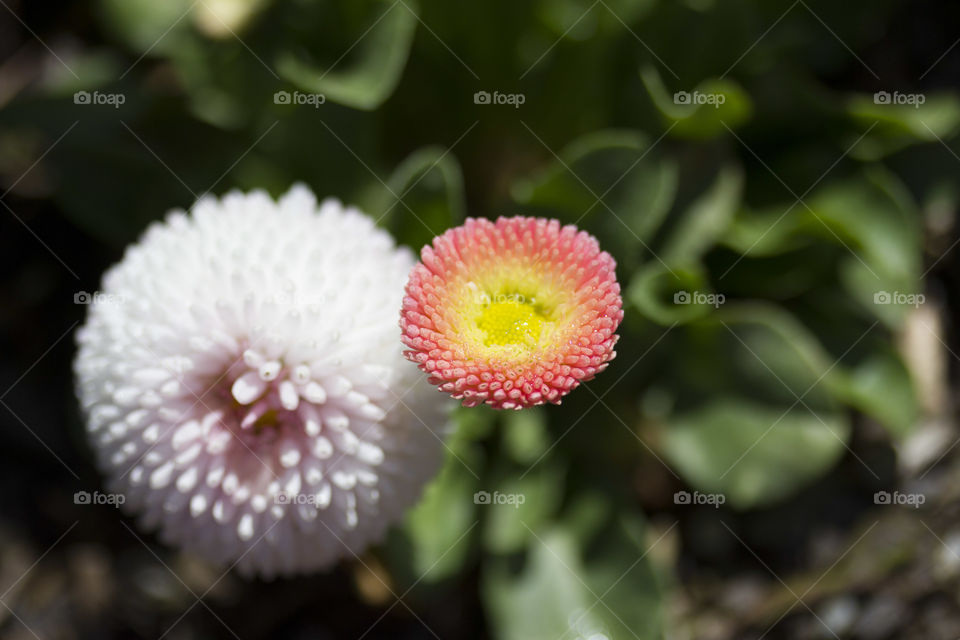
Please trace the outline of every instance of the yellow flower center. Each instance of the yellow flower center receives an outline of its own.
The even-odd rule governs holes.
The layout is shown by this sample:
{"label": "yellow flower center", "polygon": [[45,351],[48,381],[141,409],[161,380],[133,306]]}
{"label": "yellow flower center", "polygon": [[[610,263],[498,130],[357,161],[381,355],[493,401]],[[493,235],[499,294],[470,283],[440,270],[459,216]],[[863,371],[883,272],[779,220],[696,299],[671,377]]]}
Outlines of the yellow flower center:
{"label": "yellow flower center", "polygon": [[483,309],[477,321],[477,325],[486,335],[485,346],[497,346],[516,345],[533,346],[539,341],[545,318],[533,305],[513,299],[491,303]]}

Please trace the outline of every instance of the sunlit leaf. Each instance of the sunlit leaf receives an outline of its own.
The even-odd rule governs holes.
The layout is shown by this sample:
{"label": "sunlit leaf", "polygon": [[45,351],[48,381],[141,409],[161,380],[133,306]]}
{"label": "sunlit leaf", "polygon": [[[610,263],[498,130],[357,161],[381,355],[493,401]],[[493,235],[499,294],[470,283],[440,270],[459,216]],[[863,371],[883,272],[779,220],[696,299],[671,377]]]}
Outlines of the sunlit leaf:
{"label": "sunlit leaf", "polygon": [[611,210],[629,222],[628,226],[638,235],[646,236],[655,230],[672,203],[676,185],[676,166],[670,163],[663,163],[651,153],[650,141],[640,132],[608,130],[592,133],[577,139],[561,151],[559,160],[550,163],[546,169],[530,178],[517,181],[512,190],[513,196],[521,205],[557,211],[563,221],[588,220],[592,217],[607,217]]}
{"label": "sunlit leaf", "polygon": [[278,73],[304,91],[322,94],[329,100],[360,109],[369,110],[374,109],[390,96],[400,79],[407,59],[418,20],[416,15],[417,5],[412,1],[393,3],[385,1],[377,5],[381,13],[368,33],[360,34],[356,56],[337,65],[324,69],[292,52],[281,53],[277,62]]}
{"label": "sunlit leaf", "polygon": [[410,546],[411,557],[401,559],[411,563],[413,574],[427,582],[436,582],[453,575],[461,569],[471,550],[472,529],[477,523],[475,494],[479,489],[477,476],[483,469],[483,458],[479,449],[466,434],[458,430],[448,444],[449,449],[442,470],[428,485],[421,500],[406,516],[404,529]]}
{"label": "sunlit leaf", "polygon": [[827,238],[841,245],[847,254],[840,275],[849,292],[869,310],[894,327],[903,319],[909,305],[908,299],[896,297],[920,294],[921,240],[915,207],[899,182],[887,173],[876,170],[865,173],[861,179],[843,181],[823,188],[809,198],[809,229],[828,234]]}
{"label": "sunlit leaf", "polygon": [[726,133],[730,129],[735,129],[750,119],[753,110],[751,98],[736,82],[729,78],[710,78],[691,88],[686,88],[671,92],[667,89],[655,67],[651,65],[642,69],[641,78],[654,104],[670,128],[671,135],[696,139],[709,139]]}
{"label": "sunlit leaf", "polygon": [[101,15],[107,28],[115,35],[136,51],[145,53],[149,51],[156,55],[170,52],[176,48],[184,36],[188,37],[191,24],[190,15],[197,4],[191,0],[171,0],[167,2],[155,2],[151,0],[100,0]]}
{"label": "sunlit leaf", "polygon": [[652,640],[662,638],[659,587],[645,555],[646,550],[638,542],[636,528],[642,531],[642,524],[615,523],[595,541],[595,548],[584,554],[569,531],[561,528],[541,529],[531,542],[526,565],[520,574],[512,574],[504,562],[491,563],[484,577],[483,593],[497,637],[506,639],[549,640],[564,637],[582,638],[597,637]]}
{"label": "sunlit leaf", "polygon": [[636,272],[626,291],[626,299],[635,306],[648,318],[662,325],[688,322],[708,314],[713,307],[708,300],[718,300],[708,289],[703,270],[699,268],[676,266],[671,268],[659,262],[652,262]]}
{"label": "sunlit leaf", "polygon": [[563,471],[554,465],[542,463],[525,472],[505,474],[500,481],[486,489],[491,496],[491,502],[481,507],[485,515],[483,534],[484,546],[488,551],[496,553],[509,553],[520,550],[528,543],[531,537],[531,529],[535,529],[553,515],[561,500],[563,489]]}
{"label": "sunlit leaf", "polygon": [[519,412],[510,412],[504,416],[503,439],[505,450],[515,461],[521,464],[528,464],[534,462],[547,450],[550,445],[547,429],[547,416],[542,408],[532,408]]}
{"label": "sunlit leaf", "polygon": [[867,360],[856,367],[837,385],[837,392],[842,395],[846,401],[888,428],[893,436],[902,437],[911,432],[920,413],[913,382],[905,366],[899,357],[892,351],[885,352],[881,351],[873,355]]}
{"label": "sunlit leaf", "polygon": [[682,216],[677,227],[673,229],[670,238],[658,254],[662,260],[668,264],[688,264],[697,260],[724,234],[731,222],[740,202],[743,180],[741,170],[731,167],[727,167],[721,170],[715,182],[709,190],[696,199]]}
{"label": "sunlit leaf", "polygon": [[448,229],[461,223],[465,214],[462,171],[453,154],[439,147],[425,147],[414,152],[398,165],[384,186],[378,183],[372,188],[380,193],[373,199],[369,210],[372,216],[391,231],[399,241],[417,250]]}
{"label": "sunlit leaf", "polygon": [[844,452],[844,444],[849,435],[849,426],[841,414],[814,413],[801,406],[792,408],[765,406],[745,400],[720,399],[704,408],[677,416],[665,431],[663,446],[668,460],[688,482],[702,492],[723,494],[730,505],[739,508],[762,506],[786,497],[830,468]]}
{"label": "sunlit leaf", "polygon": [[925,143],[937,143],[954,135],[960,125],[960,97],[951,93],[912,93],[893,91],[881,91],[871,95],[856,95],[847,102],[847,110],[851,117],[858,121],[865,127],[870,127],[863,141],[851,150],[854,156],[864,160],[876,160],[912,144]]}
{"label": "sunlit leaf", "polygon": [[738,305],[723,309],[691,326],[691,347],[679,354],[689,371],[684,392],[691,399],[666,420],[662,435],[664,456],[697,491],[725,494],[730,504],[739,508],[765,505],[784,498],[830,468],[843,453],[849,434],[848,418],[839,402],[850,398],[842,364],[836,363],[807,329],[787,313],[768,305]]}

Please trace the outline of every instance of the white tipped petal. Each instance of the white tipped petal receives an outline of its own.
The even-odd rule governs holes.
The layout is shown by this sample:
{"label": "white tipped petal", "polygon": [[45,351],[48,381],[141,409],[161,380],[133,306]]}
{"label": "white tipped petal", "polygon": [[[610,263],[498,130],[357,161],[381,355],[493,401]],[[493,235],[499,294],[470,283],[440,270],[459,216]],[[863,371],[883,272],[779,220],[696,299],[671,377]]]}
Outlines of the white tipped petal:
{"label": "white tipped petal", "polygon": [[327,394],[323,387],[316,382],[309,382],[304,389],[304,395],[307,400],[315,404],[321,404],[325,402],[327,398]]}
{"label": "white tipped petal", "polygon": [[271,361],[263,364],[258,368],[258,373],[260,378],[265,381],[272,381],[276,379],[282,368],[281,362]]}
{"label": "white tipped petal", "polygon": [[265,359],[261,353],[251,349],[246,349],[243,354],[243,359],[246,365],[251,368],[258,368],[265,363]]}
{"label": "white tipped petal", "polygon": [[252,539],[255,531],[254,526],[254,516],[250,513],[246,513],[241,518],[239,522],[237,531],[239,536],[242,541],[247,541]]}
{"label": "white tipped petal", "polygon": [[201,493],[196,493],[191,497],[190,504],[190,515],[195,518],[201,515],[206,511],[208,504],[208,500],[206,495]]}
{"label": "white tipped petal", "polygon": [[280,461],[283,467],[288,468],[293,468],[300,462],[301,456],[299,448],[294,442],[288,440],[281,443],[279,452],[280,454]]}
{"label": "white tipped petal", "polygon": [[350,490],[356,485],[356,475],[351,474],[340,471],[334,471],[331,475],[331,480],[339,489]]}
{"label": "white tipped petal", "polygon": [[251,507],[256,513],[260,513],[264,512],[269,505],[269,501],[266,495],[262,494],[258,494],[251,497],[250,502]]}
{"label": "white tipped petal", "polygon": [[304,423],[304,430],[307,436],[313,437],[319,435],[321,431],[321,427],[320,423],[317,419],[313,418],[307,418]]}
{"label": "white tipped petal", "polygon": [[176,484],[178,491],[185,493],[189,492],[197,485],[199,473],[195,466],[191,466],[182,474],[178,477]]}
{"label": "white tipped petal", "polygon": [[251,403],[263,394],[267,387],[266,382],[256,373],[251,371],[238,378],[234,383],[231,392],[235,400],[242,405],[246,405]]}
{"label": "white tipped petal", "polygon": [[314,443],[312,451],[313,456],[322,460],[330,457],[333,453],[334,449],[330,440],[323,436],[320,436],[314,439]]}
{"label": "white tipped petal", "polygon": [[323,509],[327,508],[331,502],[332,490],[330,484],[324,482],[315,495],[315,499],[317,507]]}
{"label": "white tipped petal", "polygon": [[169,461],[158,468],[150,475],[150,487],[153,489],[161,489],[167,486],[171,479],[174,469],[174,465],[173,461]]}
{"label": "white tipped petal", "polygon": [[363,442],[357,447],[357,458],[362,461],[374,466],[380,465],[384,458],[383,451],[377,446],[371,443]]}
{"label": "white tipped petal", "polygon": [[280,383],[278,388],[280,401],[282,405],[286,410],[291,411],[297,409],[300,400],[299,395],[295,386],[291,381],[287,380]]}
{"label": "white tipped petal", "polygon": [[293,375],[294,380],[299,384],[305,384],[310,381],[311,376],[309,367],[305,365],[300,365],[295,367]]}

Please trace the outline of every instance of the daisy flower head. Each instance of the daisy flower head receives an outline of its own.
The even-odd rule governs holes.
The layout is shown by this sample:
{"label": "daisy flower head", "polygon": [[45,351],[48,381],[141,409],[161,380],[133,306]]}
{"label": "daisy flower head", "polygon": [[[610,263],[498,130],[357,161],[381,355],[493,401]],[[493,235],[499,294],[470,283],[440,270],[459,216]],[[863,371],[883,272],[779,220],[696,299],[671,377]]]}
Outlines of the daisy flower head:
{"label": "daisy flower head", "polygon": [[125,494],[125,506],[166,541],[214,561],[265,577],[302,573],[327,567],[342,557],[350,558],[381,537],[415,500],[441,461],[445,409],[419,371],[401,357],[395,320],[383,310],[398,307],[414,257],[359,211],[329,199],[318,205],[312,193],[300,185],[275,202],[264,192],[201,198],[189,213],[176,210],[150,228],[104,276],[101,294],[77,336],[79,348],[75,363],[78,396],[86,415],[90,441],[111,489]]}
{"label": "daisy flower head", "polygon": [[556,220],[518,216],[496,220],[472,219],[438,237],[421,251],[421,262],[412,270],[406,289],[400,320],[407,357],[429,375],[429,381],[470,407],[485,403],[496,408],[518,409],[550,402],[559,404],[562,396],[603,370],[615,356],[616,330],[624,315],[613,257],[600,249],[596,238],[572,225],[563,226]]}

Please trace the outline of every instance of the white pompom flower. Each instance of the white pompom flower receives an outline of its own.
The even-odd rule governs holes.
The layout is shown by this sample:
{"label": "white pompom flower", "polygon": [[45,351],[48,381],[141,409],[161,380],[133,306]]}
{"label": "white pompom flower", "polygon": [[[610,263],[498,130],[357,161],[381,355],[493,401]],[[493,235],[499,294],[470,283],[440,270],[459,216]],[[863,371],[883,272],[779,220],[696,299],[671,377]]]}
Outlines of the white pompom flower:
{"label": "white pompom flower", "polygon": [[441,463],[447,406],[414,365],[404,360],[397,318],[414,257],[361,212],[329,199],[320,204],[304,186],[296,186],[276,203],[264,192],[200,198],[190,212],[174,211],[161,223],[154,223],[105,276],[78,336],[75,376],[91,442],[110,489],[125,494],[125,506],[165,541],[251,575],[291,575],[325,568],[375,543],[415,500]]}

